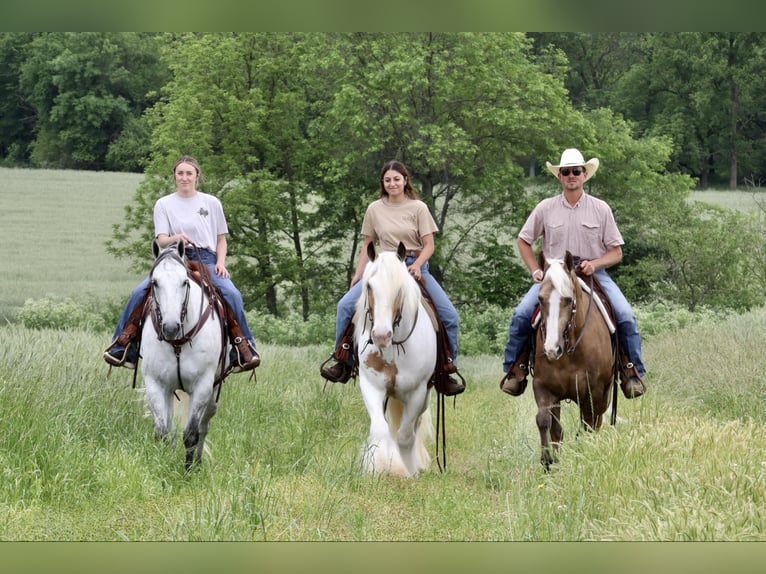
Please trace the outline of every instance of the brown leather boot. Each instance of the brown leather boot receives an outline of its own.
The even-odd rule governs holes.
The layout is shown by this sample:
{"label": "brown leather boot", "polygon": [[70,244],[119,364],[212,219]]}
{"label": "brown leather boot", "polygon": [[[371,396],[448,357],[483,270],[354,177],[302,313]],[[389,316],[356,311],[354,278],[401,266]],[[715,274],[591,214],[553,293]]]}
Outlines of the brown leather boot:
{"label": "brown leather boot", "polygon": [[104,351],[103,356],[105,361],[112,366],[123,367],[131,369],[135,369],[138,361],[138,353],[134,341],[138,334],[144,314],[145,307],[149,297],[149,289],[147,289],[143,298],[131,313],[122,332],[118,336]]}
{"label": "brown leather boot", "polygon": [[437,392],[446,396],[455,396],[465,392],[465,382],[462,376],[456,372],[461,381],[459,381],[451,375],[435,377],[436,381],[435,386]]}
{"label": "brown leather boot", "polygon": [[[341,383],[345,384],[351,377],[353,368],[348,364],[346,362],[337,360],[333,354],[328,359],[324,361],[320,367],[320,373],[322,377],[332,382]],[[327,366],[330,361],[334,361],[331,365]]]}
{"label": "brown leather boot", "polygon": [[226,311],[229,335],[232,345],[234,359],[232,363],[231,373],[237,373],[247,371],[257,368],[261,362],[261,358],[251,342],[246,339],[233,311],[228,303],[222,299]]}
{"label": "brown leather boot", "polygon": [[525,391],[527,384],[527,376],[529,369],[528,362],[531,350],[530,344],[523,347],[519,357],[516,362],[512,364],[508,371],[500,381],[500,387],[502,391],[513,396],[520,396]]}
{"label": "brown leather boot", "polygon": [[515,362],[500,381],[500,387],[502,391],[513,396],[520,396],[525,391],[527,384],[527,372],[528,368],[525,363]]}
{"label": "brown leather boot", "polygon": [[627,362],[621,366],[620,371],[621,388],[625,397],[629,399],[642,396],[645,392],[646,386],[642,378],[639,374],[633,363]]}

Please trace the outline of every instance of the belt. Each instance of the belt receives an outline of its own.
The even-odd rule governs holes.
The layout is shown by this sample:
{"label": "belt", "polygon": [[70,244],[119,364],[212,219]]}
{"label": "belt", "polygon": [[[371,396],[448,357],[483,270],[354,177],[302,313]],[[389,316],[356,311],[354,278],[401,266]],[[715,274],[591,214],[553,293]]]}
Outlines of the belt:
{"label": "belt", "polygon": [[405,257],[412,257],[417,258],[421,254],[421,250],[407,250],[405,253]]}

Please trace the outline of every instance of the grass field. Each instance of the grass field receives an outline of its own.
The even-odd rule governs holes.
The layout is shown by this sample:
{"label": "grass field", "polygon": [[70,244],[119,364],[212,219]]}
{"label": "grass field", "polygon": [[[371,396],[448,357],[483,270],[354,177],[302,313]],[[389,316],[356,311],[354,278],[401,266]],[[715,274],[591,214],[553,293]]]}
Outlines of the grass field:
{"label": "grass field", "polygon": [[[766,334],[766,309],[749,314],[652,336],[644,346],[650,392],[640,400],[620,400],[618,425],[576,438],[576,407],[564,404],[565,440],[559,461],[550,474],[541,472],[533,393],[512,399],[498,389],[500,357],[485,355],[462,357],[461,368],[469,387],[447,411],[447,472],[440,473],[435,463],[415,481],[361,475],[356,461],[369,424],[358,388],[354,383],[324,386],[317,370],[327,348],[260,345],[263,361],[256,384],[237,374],[224,383],[219,412],[212,422],[204,465],[188,477],[183,473],[182,453],[155,442],[139,388],[131,389],[131,372],[117,369],[108,380],[101,352],[112,333],[26,329],[16,324],[0,323],[0,517],[0,541],[75,541],[766,541],[766,364],[761,355]],[[29,297],[75,295],[84,292],[125,296],[138,278],[125,272],[102,247],[141,177],[136,175],[30,171],[1,169],[3,222],[1,232],[13,265],[0,278],[0,309],[9,314]],[[701,560],[702,552],[686,563],[706,567],[720,562]],[[508,565],[516,557],[508,548]]]}
{"label": "grass field", "polygon": [[141,277],[126,270],[126,261],[116,259],[105,251],[105,242],[111,237],[112,226],[122,220],[124,206],[131,201],[134,192],[143,176],[139,174],[54,170],[36,170],[0,168],[0,211],[3,223],[0,227],[0,244],[4,248],[6,271],[0,275],[0,321],[12,318],[15,312],[29,298],[53,297],[59,299],[91,296],[114,300],[125,299]]}

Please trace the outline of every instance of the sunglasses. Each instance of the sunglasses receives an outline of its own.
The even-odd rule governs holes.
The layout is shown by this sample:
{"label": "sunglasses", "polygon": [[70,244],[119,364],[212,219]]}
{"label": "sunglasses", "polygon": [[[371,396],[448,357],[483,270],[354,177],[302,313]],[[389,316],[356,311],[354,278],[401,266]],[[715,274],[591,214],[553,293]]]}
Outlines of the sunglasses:
{"label": "sunglasses", "polygon": [[585,172],[584,168],[577,167],[575,168],[561,168],[559,171],[560,174],[564,176],[569,176],[570,172],[575,176],[578,176]]}

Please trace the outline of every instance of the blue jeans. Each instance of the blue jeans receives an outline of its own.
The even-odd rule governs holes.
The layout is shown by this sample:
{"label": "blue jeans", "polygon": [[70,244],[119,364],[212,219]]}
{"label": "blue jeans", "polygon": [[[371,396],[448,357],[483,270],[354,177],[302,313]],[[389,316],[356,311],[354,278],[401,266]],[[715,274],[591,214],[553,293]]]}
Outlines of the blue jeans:
{"label": "blue jeans", "polygon": [[[232,309],[246,339],[250,341],[255,348],[255,342],[244,312],[244,306],[242,296],[240,292],[229,278],[220,277],[215,272],[216,254],[206,250],[199,250],[200,259],[209,269],[212,282],[220,291],[223,297]],[[149,277],[146,277],[138,286],[134,288],[120,317],[112,340],[114,340],[122,333],[132,312],[143,300],[149,286]],[[197,260],[196,253],[188,253],[189,260]],[[119,345],[115,345],[114,349],[118,351],[125,350]]]}
{"label": "blue jeans", "polygon": [[[429,264],[425,263],[421,268],[421,273],[426,285],[426,289],[433,301],[439,316],[443,323],[449,340],[453,363],[457,367],[458,334],[459,328],[458,313],[443,289],[429,271]],[[355,311],[355,307],[361,293],[362,282],[358,281],[340,300],[337,304],[335,349],[337,348],[345,328],[352,319]],[[407,257],[406,262],[408,266],[414,262],[415,257]]]}
{"label": "blue jeans", "polygon": [[[617,285],[603,268],[595,272],[614,311],[618,336],[620,344],[639,373],[643,377],[646,371],[643,363],[641,349],[641,341],[637,326],[637,320],[629,303]],[[513,312],[508,332],[508,338],[504,354],[503,371],[507,371],[517,359],[524,345],[532,331],[531,319],[538,302],[539,283],[534,283]]]}

